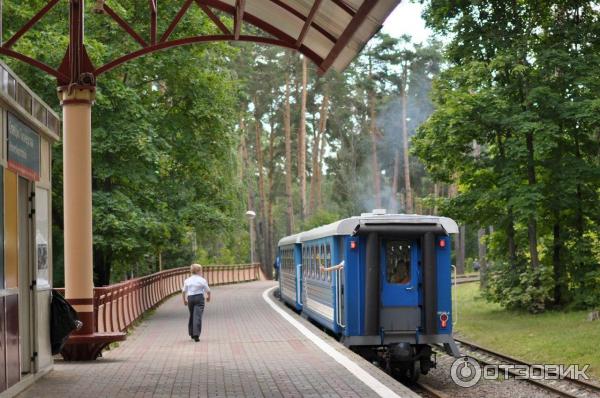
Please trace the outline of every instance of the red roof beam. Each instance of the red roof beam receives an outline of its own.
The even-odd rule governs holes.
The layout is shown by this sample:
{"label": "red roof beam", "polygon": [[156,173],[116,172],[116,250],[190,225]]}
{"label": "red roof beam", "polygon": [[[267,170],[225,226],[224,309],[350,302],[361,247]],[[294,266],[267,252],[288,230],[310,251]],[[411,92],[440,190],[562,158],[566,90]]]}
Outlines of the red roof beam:
{"label": "red roof beam", "polygon": [[172,21],[167,29],[163,34],[160,39],[160,43],[165,42],[169,37],[172,33],[193,2],[193,0],[187,0],[182,6]]}
{"label": "red roof beam", "polygon": [[0,47],[0,54],[16,59],[37,68],[58,79],[69,80],[67,76],[62,73],[43,63],[25,55],[3,47]]}
{"label": "red roof beam", "polygon": [[243,21],[245,9],[245,0],[236,0],[234,20],[234,40],[238,40],[240,36],[242,23]]}
{"label": "red roof beam", "polygon": [[346,28],[322,63],[319,66],[322,71],[327,71],[339,55],[347,45],[353,36],[368,16],[378,2],[377,0],[364,0],[355,15]]}
{"label": "red roof beam", "polygon": [[[307,18],[303,14],[287,4],[280,0],[269,0],[273,3],[279,6],[292,14],[303,21],[306,21]],[[333,43],[338,39],[332,34],[313,21],[311,24],[313,28],[317,30]]]}
{"label": "red roof beam", "polygon": [[227,27],[221,20],[209,7],[204,4],[202,4],[200,0],[196,0],[197,3],[204,12],[213,22],[221,31],[223,34],[227,35],[231,35],[230,31]]}
{"label": "red roof beam", "polygon": [[[234,38],[230,35],[211,35],[207,36],[200,36],[177,39],[157,44],[153,46],[146,47],[120,57],[96,69],[96,76],[103,74],[126,62],[157,51],[175,47],[199,43],[223,41],[230,41]],[[285,41],[276,38],[260,37],[244,35],[240,35],[239,41],[250,42],[273,45],[291,49],[294,49],[293,42]],[[309,50],[305,50],[304,54],[316,64],[320,63],[321,59],[317,54]],[[1,54],[3,49],[0,49]],[[251,21],[247,21],[253,24]]]}
{"label": "red roof beam", "polygon": [[356,11],[343,0],[331,0],[331,1],[347,13],[352,16],[356,15]]}
{"label": "red roof beam", "polygon": [[147,47],[148,45],[146,41],[125,21],[113,10],[108,5],[104,4],[104,11],[115,20],[120,27],[126,32],[143,47]]}
{"label": "red roof beam", "polygon": [[52,0],[36,14],[24,25],[8,40],[4,43],[2,47],[8,49],[12,47],[23,35],[27,32],[45,15],[61,0]]}
{"label": "red roof beam", "polygon": [[300,48],[312,23],[321,4],[323,0],[315,0],[311,8],[298,38],[295,44],[295,48]]}
{"label": "red roof beam", "polygon": [[150,14],[151,21],[150,22],[150,40],[152,45],[156,44],[157,34],[157,7],[156,0],[149,0]]}

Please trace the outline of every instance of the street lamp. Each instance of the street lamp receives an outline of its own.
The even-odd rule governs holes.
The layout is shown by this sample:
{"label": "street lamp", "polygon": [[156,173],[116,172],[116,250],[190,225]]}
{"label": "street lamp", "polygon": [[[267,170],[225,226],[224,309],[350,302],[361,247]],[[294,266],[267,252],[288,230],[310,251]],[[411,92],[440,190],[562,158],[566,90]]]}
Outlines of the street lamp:
{"label": "street lamp", "polygon": [[250,243],[250,254],[251,264],[254,264],[254,234],[253,221],[256,216],[255,212],[251,210],[248,210],[245,214],[249,221]]}

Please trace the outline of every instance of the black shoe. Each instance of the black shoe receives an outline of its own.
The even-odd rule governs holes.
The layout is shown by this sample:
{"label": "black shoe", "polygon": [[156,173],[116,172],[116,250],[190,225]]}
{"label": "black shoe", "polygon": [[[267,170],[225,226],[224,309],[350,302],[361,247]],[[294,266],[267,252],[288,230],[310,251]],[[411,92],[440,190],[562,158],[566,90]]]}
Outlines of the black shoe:
{"label": "black shoe", "polygon": [[199,342],[199,336],[192,336],[192,338],[195,342]]}

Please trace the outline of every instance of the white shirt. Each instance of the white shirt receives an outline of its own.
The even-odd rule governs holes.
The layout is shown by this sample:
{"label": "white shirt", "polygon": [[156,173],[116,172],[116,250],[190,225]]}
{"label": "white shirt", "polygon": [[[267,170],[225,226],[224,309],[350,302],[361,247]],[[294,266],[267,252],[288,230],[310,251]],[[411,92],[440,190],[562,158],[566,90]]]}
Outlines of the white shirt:
{"label": "white shirt", "polygon": [[210,289],[206,279],[198,275],[192,275],[184,281],[184,286],[183,284],[182,292],[186,292],[188,296],[200,294],[205,294],[206,292],[210,292]]}

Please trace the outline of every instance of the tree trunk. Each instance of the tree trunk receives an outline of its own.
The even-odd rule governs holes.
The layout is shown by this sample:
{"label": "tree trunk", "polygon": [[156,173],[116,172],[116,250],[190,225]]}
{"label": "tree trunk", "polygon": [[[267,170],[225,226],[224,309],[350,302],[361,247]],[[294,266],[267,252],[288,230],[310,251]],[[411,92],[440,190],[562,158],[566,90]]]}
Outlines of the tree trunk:
{"label": "tree trunk", "polygon": [[[241,119],[240,126],[242,133],[242,142],[241,140],[243,162],[244,166],[244,170],[246,171],[244,178],[246,179],[247,189],[247,206],[249,210],[256,211],[254,198],[253,187],[252,173],[250,171],[250,164],[245,132],[245,128],[243,119]],[[256,235],[258,237],[258,220],[255,220],[252,222],[253,226],[253,233],[251,233],[250,240],[251,250],[256,247],[252,241]],[[250,256],[253,257],[254,253]]]}
{"label": "tree trunk", "polygon": [[300,183],[301,215],[304,220],[307,216],[306,195],[306,141],[305,143],[306,135],[306,115],[307,93],[307,61],[306,57],[302,57],[302,93],[301,98],[300,121],[298,140],[298,172]]}
{"label": "tree trunk", "polygon": [[389,202],[390,211],[393,213],[399,212],[398,203],[398,184],[400,168],[400,152],[397,148],[395,151],[394,162],[392,183],[391,196]]}
{"label": "tree trunk", "polygon": [[459,227],[458,242],[458,248],[456,256],[456,264],[457,274],[464,275],[465,271],[465,250],[466,228],[464,224]]}
{"label": "tree trunk", "polygon": [[[514,216],[512,208],[510,205],[507,205],[506,229],[507,242],[509,258],[509,264],[512,269],[516,269],[518,264],[516,240],[516,234],[514,224]],[[496,133],[496,139],[500,154],[500,159],[503,163],[506,159],[506,156],[504,144],[501,137],[500,133]],[[507,132],[507,138],[511,137],[510,136],[510,132]],[[503,199],[508,202],[508,197]]]}
{"label": "tree trunk", "polygon": [[290,97],[290,85],[289,76],[286,75],[285,99],[284,112],[285,151],[286,155],[285,164],[286,171],[285,182],[285,186],[287,202],[286,212],[287,216],[287,235],[291,235],[294,229],[293,197],[292,186],[292,154],[291,149],[292,145],[291,134],[291,113],[289,97]]}
{"label": "tree trunk", "polygon": [[318,198],[320,194],[320,174],[321,176],[320,163],[322,138],[324,134],[326,127],[328,115],[329,101],[329,96],[327,92],[324,95],[319,114],[319,123],[318,127],[313,135],[312,162],[312,174],[310,190],[310,214],[314,214],[318,206]]}
{"label": "tree trunk", "polygon": [[[532,211],[533,213],[528,216],[528,228],[529,248],[531,259],[531,265],[533,269],[537,269],[539,265],[537,245],[537,225],[535,212],[537,208],[537,203],[532,203]],[[528,150],[527,161],[527,166],[528,184],[531,189],[534,189],[536,185],[536,178],[534,160],[534,152],[533,133],[529,131],[526,136],[527,152]]]}
{"label": "tree trunk", "polygon": [[485,229],[481,228],[477,231],[478,254],[478,259],[480,266],[480,284],[481,288],[485,288],[487,280],[486,278],[487,268],[487,258],[486,260],[487,253],[487,249],[486,245],[484,241],[485,235]]}
{"label": "tree trunk", "polygon": [[[576,211],[576,227],[578,238],[579,240],[583,240],[584,236],[584,228],[585,230],[584,221],[583,202],[582,185],[580,181],[578,180],[576,187],[577,206]],[[581,161],[582,158],[580,148],[579,137],[577,133],[575,135],[575,140],[576,158]]]}
{"label": "tree trunk", "polygon": [[438,215],[438,206],[437,201],[440,195],[439,188],[439,183],[434,183],[434,189],[433,187],[434,193],[433,191],[434,198],[434,202],[433,215]]}
{"label": "tree trunk", "polygon": [[110,285],[111,267],[110,255],[101,249],[95,248],[93,249],[94,271],[94,286],[105,286]]}
{"label": "tree trunk", "polygon": [[375,208],[382,208],[381,197],[381,190],[380,173],[377,152],[377,145],[378,135],[376,123],[376,102],[374,93],[370,93],[369,103],[370,109],[370,125],[371,147],[371,164],[374,187],[375,201]]}
{"label": "tree trunk", "polygon": [[[264,177],[264,163],[262,147],[262,124],[259,113],[255,113],[255,153],[258,172],[258,181],[259,205],[260,209],[257,216],[259,227],[259,234],[257,235],[263,242],[262,248],[260,256],[261,260],[261,266],[266,275],[266,268],[267,254],[265,249],[265,243],[268,239],[266,221],[267,223],[267,208]],[[255,97],[255,105],[258,103]]]}
{"label": "tree trunk", "polygon": [[317,208],[322,208],[323,202],[322,190],[323,174],[323,165],[325,153],[326,135],[322,133],[321,137],[320,152],[318,164],[319,171],[318,175],[317,190]]}
{"label": "tree trunk", "polygon": [[273,208],[272,204],[274,197],[274,183],[275,167],[274,152],[275,132],[274,119],[272,116],[271,121],[271,126],[269,138],[269,167],[268,171],[269,187],[267,202],[267,241],[265,245],[266,247],[266,262],[265,266],[267,279],[272,279],[273,274],[274,252],[275,240],[274,235],[274,227]]}
{"label": "tree trunk", "polygon": [[411,214],[414,212],[413,207],[413,195],[410,178],[409,146],[409,142],[407,120],[407,102],[408,102],[406,86],[407,80],[407,67],[405,67],[403,71],[403,75],[401,91],[402,111],[402,127],[403,149],[404,173],[404,180],[406,199],[406,213]]}
{"label": "tree trunk", "polygon": [[313,141],[311,158],[311,162],[312,174],[310,183],[309,204],[309,214],[314,214],[316,207],[316,188],[318,172],[318,158],[320,151],[320,138],[318,132],[313,133]]}
{"label": "tree trunk", "polygon": [[554,291],[554,303],[556,306],[560,306],[564,304],[566,300],[568,291],[566,283],[565,267],[561,260],[562,243],[561,238],[560,213],[559,211],[555,211],[554,217],[555,221],[553,227],[553,256],[552,260],[553,262],[555,286]]}

